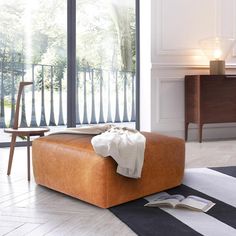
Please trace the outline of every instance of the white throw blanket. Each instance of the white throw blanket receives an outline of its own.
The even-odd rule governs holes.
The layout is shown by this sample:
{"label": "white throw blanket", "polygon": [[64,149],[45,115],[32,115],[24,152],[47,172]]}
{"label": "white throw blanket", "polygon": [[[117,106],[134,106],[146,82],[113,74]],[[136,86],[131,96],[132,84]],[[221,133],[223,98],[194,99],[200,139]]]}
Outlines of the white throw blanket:
{"label": "white throw blanket", "polygon": [[96,153],[100,155],[105,157],[110,156],[118,163],[117,172],[122,175],[133,178],[140,178],[144,159],[144,154],[146,138],[142,134],[135,130],[123,127],[112,127],[107,131],[103,133],[92,138],[91,142]]}
{"label": "white throw blanket", "polygon": [[94,125],[84,126],[77,128],[69,128],[63,131],[56,132],[51,134],[65,133],[80,134],[98,134],[92,138],[91,142],[96,153],[104,157],[110,156],[116,161],[118,165],[117,169],[117,173],[132,178],[140,178],[144,159],[144,155],[146,139],[141,133],[134,129],[129,128],[125,127],[119,127],[107,124],[105,125]]}

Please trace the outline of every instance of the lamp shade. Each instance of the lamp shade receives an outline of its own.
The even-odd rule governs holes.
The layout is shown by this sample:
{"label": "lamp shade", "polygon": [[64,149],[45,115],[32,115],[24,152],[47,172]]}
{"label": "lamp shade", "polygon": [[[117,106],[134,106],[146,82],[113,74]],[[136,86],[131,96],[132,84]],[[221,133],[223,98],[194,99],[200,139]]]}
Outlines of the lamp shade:
{"label": "lamp shade", "polygon": [[235,39],[231,38],[227,38],[216,37],[212,38],[208,38],[200,40],[199,43],[202,50],[209,60],[225,60],[226,58],[229,54],[233,47],[235,43]]}

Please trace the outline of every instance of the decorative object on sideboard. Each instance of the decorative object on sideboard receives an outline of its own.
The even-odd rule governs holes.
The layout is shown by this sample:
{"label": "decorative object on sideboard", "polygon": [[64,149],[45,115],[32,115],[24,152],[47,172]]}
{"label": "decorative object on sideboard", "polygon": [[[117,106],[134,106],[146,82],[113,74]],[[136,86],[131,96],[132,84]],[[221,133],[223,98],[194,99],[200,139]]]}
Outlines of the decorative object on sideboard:
{"label": "decorative object on sideboard", "polygon": [[231,51],[235,43],[235,39],[231,38],[214,37],[212,38],[208,38],[200,40],[200,46],[204,53],[210,61],[209,63],[210,69],[210,74],[213,75],[224,75],[225,73],[225,61],[227,57]]}

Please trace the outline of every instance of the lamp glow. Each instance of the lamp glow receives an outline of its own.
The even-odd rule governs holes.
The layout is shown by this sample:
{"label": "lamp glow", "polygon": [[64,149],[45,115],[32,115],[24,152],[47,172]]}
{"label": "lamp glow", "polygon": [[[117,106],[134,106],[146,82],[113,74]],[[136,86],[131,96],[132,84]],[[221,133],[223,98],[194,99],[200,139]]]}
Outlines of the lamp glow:
{"label": "lamp glow", "polygon": [[215,60],[219,60],[222,56],[222,52],[221,49],[215,49],[213,53],[213,57]]}
{"label": "lamp glow", "polygon": [[200,40],[200,44],[201,48],[210,61],[210,74],[218,75],[225,74],[225,60],[229,53],[232,49],[234,45],[235,41],[235,39],[229,38],[222,38],[216,37],[214,38],[209,38]]}

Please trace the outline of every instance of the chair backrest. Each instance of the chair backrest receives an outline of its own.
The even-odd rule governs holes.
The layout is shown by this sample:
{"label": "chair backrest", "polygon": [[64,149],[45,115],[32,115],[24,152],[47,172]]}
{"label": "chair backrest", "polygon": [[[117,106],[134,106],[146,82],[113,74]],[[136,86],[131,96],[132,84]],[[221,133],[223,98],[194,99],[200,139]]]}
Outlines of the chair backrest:
{"label": "chair backrest", "polygon": [[19,89],[17,97],[16,104],[14,119],[13,129],[17,129],[18,127],[19,117],[20,103],[21,97],[23,90],[24,86],[31,85],[34,83],[32,82],[20,82]]}

